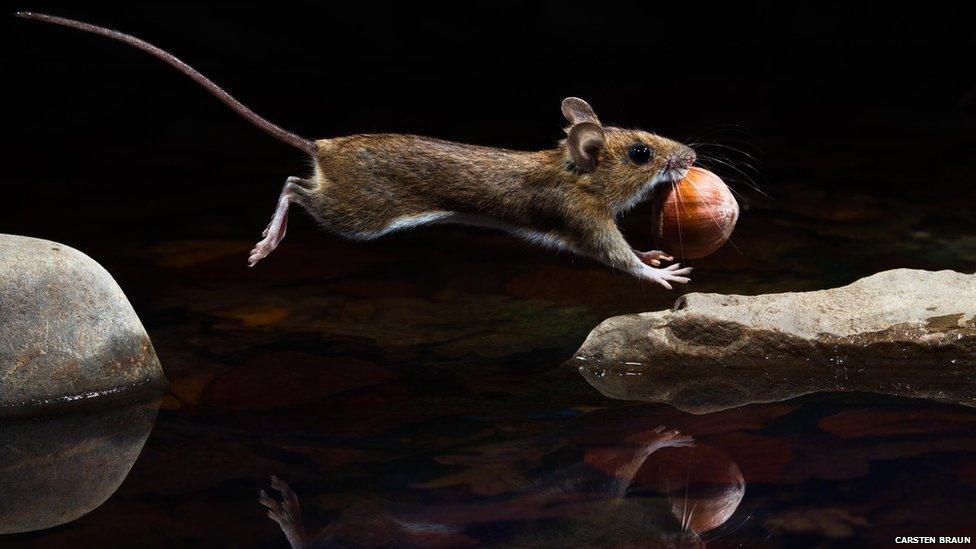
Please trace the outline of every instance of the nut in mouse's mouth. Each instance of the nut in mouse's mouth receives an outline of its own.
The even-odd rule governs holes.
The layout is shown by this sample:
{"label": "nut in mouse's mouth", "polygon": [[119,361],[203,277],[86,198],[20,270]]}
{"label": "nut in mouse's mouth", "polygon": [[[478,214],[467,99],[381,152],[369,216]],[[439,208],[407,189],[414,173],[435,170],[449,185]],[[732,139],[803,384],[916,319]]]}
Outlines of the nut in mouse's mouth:
{"label": "nut in mouse's mouth", "polygon": [[[626,237],[630,231],[624,230],[624,225],[636,226],[627,221],[631,218],[636,219],[644,217],[650,208],[648,203],[652,202],[657,194],[678,183],[688,175],[689,168],[679,168],[663,169],[659,171],[628,201],[617,209],[617,226]],[[630,210],[639,209],[644,213],[635,213],[631,215],[627,215]],[[627,239],[634,249],[638,249],[631,241],[628,237]],[[642,230],[637,233],[642,235],[647,232]],[[639,222],[642,226],[646,222]],[[637,240],[644,240],[642,237]]]}

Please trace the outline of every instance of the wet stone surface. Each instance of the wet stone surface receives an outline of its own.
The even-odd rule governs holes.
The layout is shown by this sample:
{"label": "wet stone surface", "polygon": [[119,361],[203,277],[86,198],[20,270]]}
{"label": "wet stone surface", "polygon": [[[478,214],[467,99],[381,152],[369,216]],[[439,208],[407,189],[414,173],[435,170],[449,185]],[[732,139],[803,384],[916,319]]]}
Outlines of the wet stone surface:
{"label": "wet stone surface", "polygon": [[705,412],[757,402],[783,400],[815,391],[871,391],[976,405],[976,276],[954,272],[903,269],[880,272],[837,289],[752,296],[692,293],[681,297],[670,310],[614,317],[598,325],[567,365],[578,369],[591,384],[610,397],[670,403],[688,411]]}

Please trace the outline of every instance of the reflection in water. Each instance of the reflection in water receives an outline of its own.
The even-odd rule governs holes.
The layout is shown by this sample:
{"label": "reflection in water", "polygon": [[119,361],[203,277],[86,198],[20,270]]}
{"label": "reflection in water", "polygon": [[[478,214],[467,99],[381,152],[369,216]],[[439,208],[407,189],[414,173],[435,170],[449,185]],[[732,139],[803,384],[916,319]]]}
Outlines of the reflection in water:
{"label": "reflection in water", "polygon": [[139,455],[153,425],[159,406],[159,401],[106,410],[46,417],[0,419],[0,522],[0,534],[25,532],[54,527],[80,518],[100,505],[116,491]]}
{"label": "reflection in water", "polygon": [[398,546],[451,547],[478,545],[522,546],[704,547],[700,534],[720,526],[732,515],[744,495],[745,483],[737,466],[726,454],[714,449],[695,445],[691,437],[664,427],[642,430],[614,442],[586,436],[585,427],[568,440],[550,435],[541,440],[504,445],[487,451],[494,457],[512,450],[523,454],[531,445],[548,447],[541,460],[546,466],[535,473],[534,480],[495,496],[449,504],[403,506],[378,502],[354,506],[313,538],[304,529],[298,497],[284,481],[272,476],[271,485],[281,495],[275,498],[262,490],[258,499],[281,529],[293,547]]}
{"label": "reflection in water", "polygon": [[686,529],[698,533],[703,533],[717,528],[725,523],[735,512],[745,493],[745,482],[739,467],[723,452],[709,446],[698,445],[691,447],[666,449],[655,455],[655,459],[649,461],[642,472],[648,479],[650,485],[667,494],[672,514],[680,519]]}

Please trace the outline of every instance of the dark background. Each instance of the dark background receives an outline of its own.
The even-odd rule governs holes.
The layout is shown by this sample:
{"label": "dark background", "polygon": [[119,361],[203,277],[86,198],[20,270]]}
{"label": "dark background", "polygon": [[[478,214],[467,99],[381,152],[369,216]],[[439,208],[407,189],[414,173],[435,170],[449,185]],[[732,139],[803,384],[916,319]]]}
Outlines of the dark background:
{"label": "dark background", "polygon": [[[272,472],[288,480],[302,496],[309,527],[330,523],[348,503],[377,495],[401,502],[417,496],[414,484],[458,471],[433,458],[496,440],[518,440],[557,427],[581,409],[618,405],[579,380],[542,375],[570,358],[591,329],[607,316],[667,308],[682,290],[750,294],[833,287],[895,266],[976,271],[976,26],[963,4],[928,2],[900,10],[891,3],[597,3],[463,3],[453,7],[357,2],[252,5],[132,4],[122,7],[33,2],[5,5],[66,16],[124,30],[172,51],[270,120],[309,138],[364,132],[409,132],[487,145],[529,149],[551,147],[562,135],[559,101],[570,94],[589,99],[604,123],[640,127],[679,139],[708,141],[698,155],[742,195],[743,212],[730,245],[696,264],[692,283],[670,293],[593,262],[532,247],[506,235],[469,228],[435,227],[412,230],[367,243],[342,241],[294,211],[284,244],[252,271],[245,267],[247,252],[266,225],[285,177],[308,173],[306,157],[251,126],[175,70],[129,46],[69,29],[7,17],[0,32],[4,135],[0,231],[61,241],[91,255],[119,281],[147,329],[172,387],[142,455],[118,493],[99,509],[61,528],[4,539],[12,546],[281,546],[285,540],[255,500]],[[803,407],[785,422],[774,404],[768,430],[757,439],[752,419],[701,416],[707,433],[718,423],[744,432],[698,438],[732,454],[751,485],[724,546],[811,546],[815,535],[769,535],[763,523],[784,509],[838,507],[866,520],[855,536],[823,544],[877,546],[910,532],[970,533],[974,462],[959,428],[965,420],[936,406],[930,424],[911,407],[893,423],[906,428],[905,442],[884,438],[890,419],[855,427],[879,438],[826,440],[816,418],[842,409],[829,400],[819,412]],[[639,423],[695,427],[695,420],[665,406],[645,405]],[[628,240],[647,240],[647,209],[625,219]],[[845,401],[851,409],[876,406],[862,395]],[[813,475],[801,484],[769,471]]]}
{"label": "dark background", "polygon": [[[42,3],[9,3],[7,10],[28,9],[77,18],[130,32],[176,54],[271,120],[302,135],[317,138],[364,132],[406,132],[509,148],[546,148],[561,137],[560,99],[573,94],[589,100],[605,123],[640,127],[680,139],[698,136],[748,152],[754,159],[726,150],[726,157],[776,200],[782,199],[801,157],[802,172],[826,188],[859,186],[869,193],[911,195],[919,184],[936,185],[961,163],[970,181],[975,171],[973,130],[976,34],[964,4],[929,3],[909,10],[878,2],[832,6],[824,2],[794,3],[558,3],[485,2],[436,7],[377,2],[237,4],[132,4],[122,7]],[[284,177],[307,172],[302,154],[256,130],[182,75],[146,54],[101,37],[7,16],[3,21],[2,76],[5,86],[4,204],[0,230],[75,242],[191,236],[256,236],[267,220]],[[307,238],[310,222],[299,214],[289,237]],[[743,182],[738,187],[748,200],[763,199]],[[735,183],[738,173],[719,166],[715,170]]]}

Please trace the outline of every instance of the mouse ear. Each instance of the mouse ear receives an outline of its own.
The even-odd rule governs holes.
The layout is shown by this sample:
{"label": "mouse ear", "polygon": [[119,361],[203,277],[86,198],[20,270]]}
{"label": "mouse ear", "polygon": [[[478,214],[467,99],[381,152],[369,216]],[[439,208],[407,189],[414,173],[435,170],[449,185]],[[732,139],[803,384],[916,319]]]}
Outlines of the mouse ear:
{"label": "mouse ear", "polygon": [[579,98],[573,97],[569,97],[562,100],[561,108],[564,118],[573,125],[583,122],[590,122],[599,125],[601,124],[590,105],[585,101]]}
{"label": "mouse ear", "polygon": [[577,169],[584,173],[588,173],[595,169],[598,157],[605,143],[604,129],[594,122],[582,122],[570,127],[566,143],[570,154]]}

